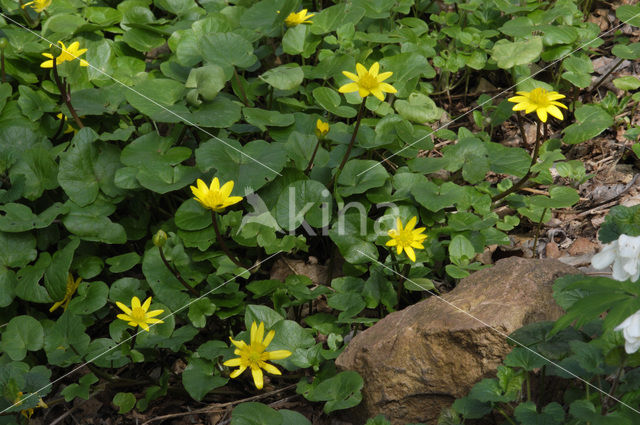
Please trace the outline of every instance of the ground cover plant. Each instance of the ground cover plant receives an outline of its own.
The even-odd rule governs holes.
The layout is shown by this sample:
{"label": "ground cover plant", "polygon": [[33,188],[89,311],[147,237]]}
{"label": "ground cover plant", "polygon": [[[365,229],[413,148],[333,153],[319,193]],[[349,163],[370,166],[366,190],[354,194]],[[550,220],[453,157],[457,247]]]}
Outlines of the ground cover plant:
{"label": "ground cover plant", "polygon": [[[605,55],[616,58],[617,67],[640,58],[640,5],[616,4],[614,30],[604,33],[589,17],[594,5],[589,1],[526,2],[527,1],[348,0],[0,0],[0,423],[63,420],[86,399],[105,402],[101,415],[141,415],[146,421],[161,415],[182,414],[187,405],[225,404],[219,419],[233,424],[309,424],[359,404],[363,379],[356,372],[336,370],[334,360],[354,335],[388,314],[455,285],[458,280],[485,266],[479,259],[489,246],[508,245],[510,233],[531,233],[535,252],[541,226],[551,219],[554,210],[574,206],[580,199],[578,188],[592,177],[581,158],[568,155],[572,148],[601,135],[621,133],[629,145],[624,160],[640,157],[638,110],[640,80],[631,74],[604,85],[616,68],[595,78],[592,60]],[[530,367],[508,358],[496,391],[510,392],[498,399],[471,397],[456,404],[449,420],[476,419],[495,409],[513,423],[541,423],[530,395],[513,419],[503,405],[519,400]],[[619,331],[612,330],[640,307],[633,303],[603,325],[592,323],[588,335],[599,335],[606,328],[608,350],[625,345]],[[284,278],[274,278],[274,269],[288,260],[310,261],[324,267],[321,279],[288,272]],[[262,402],[282,394],[297,394],[318,409],[316,413],[271,408]],[[575,415],[577,423],[608,423],[629,412],[602,400],[602,421]],[[566,297],[558,301],[574,319],[587,307]],[[576,343],[553,360],[570,359],[588,349]],[[536,328],[536,333],[560,331],[560,325]],[[636,391],[630,381],[609,390]],[[623,355],[612,360],[624,372]],[[610,370],[588,370],[595,378]],[[636,237],[635,227],[619,234]],[[540,341],[521,336],[528,346]],[[515,134],[521,143],[504,142]]]}

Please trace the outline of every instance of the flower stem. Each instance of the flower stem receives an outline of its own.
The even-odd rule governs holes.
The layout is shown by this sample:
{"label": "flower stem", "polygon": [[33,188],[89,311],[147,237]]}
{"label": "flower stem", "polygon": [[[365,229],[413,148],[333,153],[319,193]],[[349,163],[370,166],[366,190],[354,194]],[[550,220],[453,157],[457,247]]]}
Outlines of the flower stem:
{"label": "flower stem", "polygon": [[233,263],[238,267],[245,268],[228,248],[221,234],[217,221],[217,216],[216,212],[212,210],[212,218],[215,234],[216,232],[216,237],[218,244],[222,250]]}
{"label": "flower stem", "polygon": [[357,115],[355,128],[346,152],[337,170],[328,186],[332,186],[333,181],[336,180],[349,158],[349,157],[354,145],[361,121],[365,106],[365,99],[363,99],[361,104]]}
{"label": "flower stem", "polygon": [[57,69],[57,65],[55,55],[53,59],[52,58],[54,79],[59,90],[63,101],[66,105],[69,111],[70,112],[79,128],[83,128],[84,126],[76,112],[71,103],[71,99],[70,94],[60,78]]}
{"label": "flower stem", "polygon": [[536,134],[536,140],[534,150],[532,154],[532,159],[530,164],[529,169],[523,178],[521,179],[509,189],[503,192],[492,197],[491,201],[494,202],[504,198],[510,194],[515,192],[522,188],[530,178],[532,174],[532,167],[536,164],[538,157],[541,138],[540,130],[541,126],[540,121],[537,121]]}
{"label": "flower stem", "polygon": [[158,248],[160,253],[160,257],[167,268],[177,279],[193,296],[199,297],[200,295],[198,291],[193,287],[188,284],[181,276],[179,272],[168,262],[164,254],[163,249],[160,245]]}
{"label": "flower stem", "polygon": [[305,174],[309,172],[311,169],[313,165],[314,160],[320,145],[321,141],[321,140],[319,137],[315,147],[308,164],[304,171]]}

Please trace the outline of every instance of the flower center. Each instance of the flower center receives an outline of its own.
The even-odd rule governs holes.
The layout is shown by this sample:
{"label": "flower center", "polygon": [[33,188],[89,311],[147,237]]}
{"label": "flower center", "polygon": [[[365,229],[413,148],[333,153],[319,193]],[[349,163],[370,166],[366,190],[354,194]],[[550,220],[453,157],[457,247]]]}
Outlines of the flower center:
{"label": "flower center", "polygon": [[259,350],[255,348],[251,347],[250,351],[248,355],[248,361],[252,364],[258,364],[261,359],[261,354],[263,353]]}
{"label": "flower center", "polygon": [[368,90],[370,90],[378,86],[378,82],[375,77],[368,73],[367,73],[361,77],[358,82],[360,86]]}
{"label": "flower center", "polygon": [[549,102],[548,97],[548,93],[545,89],[541,88],[537,88],[533,90],[532,90],[530,94],[530,98],[531,102],[535,104],[543,107],[548,105]]}
{"label": "flower center", "polygon": [[136,308],[132,308],[132,312],[131,317],[135,320],[133,321],[141,322],[145,322],[146,320],[146,311],[140,307],[134,307]]}
{"label": "flower center", "polygon": [[412,243],[414,238],[412,232],[407,230],[401,230],[403,231],[398,231],[395,240],[396,238],[398,245],[403,246],[408,246]]}

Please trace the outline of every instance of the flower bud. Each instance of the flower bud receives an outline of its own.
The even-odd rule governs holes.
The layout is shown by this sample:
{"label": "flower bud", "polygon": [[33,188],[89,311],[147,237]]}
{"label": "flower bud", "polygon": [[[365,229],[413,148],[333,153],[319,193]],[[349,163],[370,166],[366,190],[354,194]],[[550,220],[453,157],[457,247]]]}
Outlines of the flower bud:
{"label": "flower bud", "polygon": [[161,248],[165,245],[166,242],[168,237],[166,233],[162,230],[158,230],[156,234],[153,237],[153,243],[156,247]]}
{"label": "flower bud", "polygon": [[0,49],[5,49],[9,44],[8,39],[4,37],[3,37],[1,38],[0,39]]}

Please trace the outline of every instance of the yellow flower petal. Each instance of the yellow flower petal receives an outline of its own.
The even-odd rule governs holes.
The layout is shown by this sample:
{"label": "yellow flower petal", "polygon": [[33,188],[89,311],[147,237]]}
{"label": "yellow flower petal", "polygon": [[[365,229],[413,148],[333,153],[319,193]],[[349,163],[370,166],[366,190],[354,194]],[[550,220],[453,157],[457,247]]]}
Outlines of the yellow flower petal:
{"label": "yellow flower petal", "polygon": [[359,88],[358,84],[354,82],[355,83],[348,83],[340,87],[338,91],[341,93],[350,93],[355,92],[359,90]]}
{"label": "yellow flower petal", "polygon": [[228,360],[223,363],[223,365],[231,367],[236,367],[240,366],[242,362],[241,358],[237,357],[239,358],[235,358]]}
{"label": "yellow flower petal", "polygon": [[272,365],[267,363],[266,363],[262,365],[262,368],[267,372],[274,375],[281,375],[281,373],[279,369]]}
{"label": "yellow flower petal", "polygon": [[240,368],[230,373],[230,378],[235,378],[242,374],[246,368],[246,366],[240,366]]}
{"label": "yellow flower petal", "polygon": [[262,370],[258,367],[251,367],[252,376],[253,376],[254,383],[257,389],[262,389],[263,387],[263,375]]}
{"label": "yellow flower petal", "polygon": [[288,357],[292,354],[290,351],[286,350],[276,350],[268,352],[267,352],[269,356],[268,359],[271,360],[280,360]]}
{"label": "yellow flower petal", "polygon": [[[373,78],[376,78],[378,76],[379,70],[379,63],[377,62],[375,62],[370,68],[368,72]],[[380,81],[379,79],[378,81]]]}

